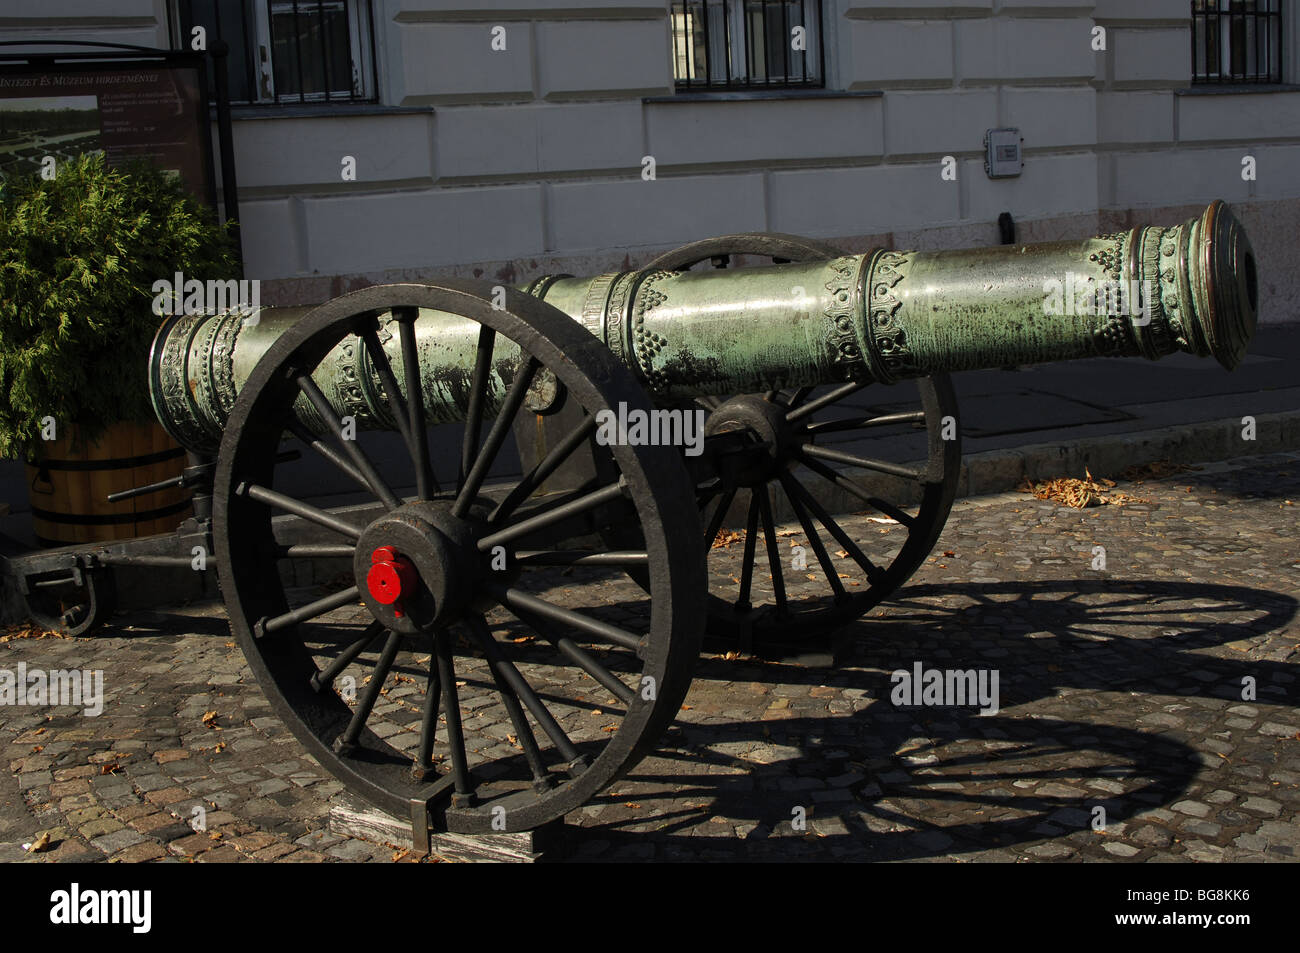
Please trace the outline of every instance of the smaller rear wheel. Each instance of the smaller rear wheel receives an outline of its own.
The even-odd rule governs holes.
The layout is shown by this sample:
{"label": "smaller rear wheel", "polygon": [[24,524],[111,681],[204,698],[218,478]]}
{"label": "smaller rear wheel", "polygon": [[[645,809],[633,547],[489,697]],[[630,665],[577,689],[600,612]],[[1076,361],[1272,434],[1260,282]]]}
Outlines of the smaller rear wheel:
{"label": "smaller rear wheel", "polygon": [[[896,591],[924,561],[938,539],[955,497],[961,456],[956,399],[948,375],[938,374],[892,386],[853,382],[829,386],[699,399],[709,413],[705,434],[712,437],[739,431],[751,439],[720,457],[716,476],[699,484],[696,496],[706,528],[702,542],[709,551],[711,588],[709,631],[720,638],[761,647],[763,643],[787,644],[857,619]],[[788,234],[762,233],[724,236],[688,244],[651,261],[647,270],[687,270],[697,266],[728,268],[739,255],[774,264],[833,259],[845,253],[829,244]],[[833,497],[841,501],[839,509],[864,509],[889,529],[868,539],[853,539],[823,501]],[[878,456],[845,446],[878,435],[888,436],[889,455]],[[806,569],[793,569],[791,544],[807,544]],[[734,566],[733,547],[744,547],[739,567]],[[780,530],[781,522],[795,522],[797,530]]]}

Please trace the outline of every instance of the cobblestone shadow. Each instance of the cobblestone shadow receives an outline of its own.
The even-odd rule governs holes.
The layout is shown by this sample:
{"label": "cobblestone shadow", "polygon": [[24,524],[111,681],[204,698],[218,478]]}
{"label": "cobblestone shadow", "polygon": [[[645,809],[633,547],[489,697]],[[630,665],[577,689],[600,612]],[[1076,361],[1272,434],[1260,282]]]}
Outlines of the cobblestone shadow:
{"label": "cobblestone shadow", "polygon": [[[1274,762],[1286,724],[1256,722],[1257,704],[1243,700],[1243,679],[1253,678],[1259,704],[1295,705],[1292,670],[1270,641],[1297,617],[1297,601],[1285,594],[1242,586],[1060,579],[961,585],[919,585],[848,630],[837,646],[840,665],[833,670],[705,656],[668,751],[650,760],[585,812],[577,856],[646,856],[649,838],[663,857],[916,859],[942,856],[1008,859],[1027,844],[1038,857],[1126,857],[1195,839],[1188,834],[1224,835],[1224,819],[1253,830],[1259,819],[1225,810],[1211,823],[1196,806],[1183,818],[1168,808],[1200,803],[1184,800],[1198,775],[1208,770],[1251,784]],[[895,706],[891,671],[924,668],[998,671],[1001,711],[981,716],[974,707]],[[1220,729],[1256,725],[1244,738]],[[1192,831],[1161,824],[1171,820],[1193,825]]]}

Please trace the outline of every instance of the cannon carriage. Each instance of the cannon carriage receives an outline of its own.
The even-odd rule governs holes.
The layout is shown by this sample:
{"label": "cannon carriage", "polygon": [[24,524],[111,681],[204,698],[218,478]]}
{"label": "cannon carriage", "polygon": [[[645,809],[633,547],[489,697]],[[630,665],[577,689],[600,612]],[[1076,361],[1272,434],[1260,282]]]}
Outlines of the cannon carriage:
{"label": "cannon carriage", "polygon": [[[1086,241],[963,251],[844,254],[821,242],[781,235],[736,235],[688,245],[639,270],[588,277],[546,276],[519,289],[462,281],[372,286],[313,309],[167,318],[148,362],[155,411],[165,428],[199,458],[186,476],[212,503],[170,537],[33,555],[14,568],[27,591],[79,590],[82,608],[55,622],[82,632],[103,616],[113,563],[184,565],[194,544],[213,554],[231,627],[275,710],[314,756],[352,790],[391,814],[413,817],[418,839],[429,827],[469,833],[534,828],[576,809],[631,768],[655,743],[682,705],[705,630],[741,646],[808,635],[859,617],[902,585],[932,550],[954,501],[960,464],[959,417],[948,372],[1107,355],[1155,358],[1180,350],[1238,365],[1254,330],[1258,291],[1251,246],[1227,207],[1216,201],[1202,215],[1174,228],[1143,227]],[[288,488],[288,469],[306,463],[338,471],[365,499],[327,508]],[[821,575],[815,587],[788,588],[776,521],[786,515],[799,525]],[[898,526],[889,543],[854,539],[837,521],[821,489],[840,493]],[[841,441],[885,427],[914,434],[916,454],[880,460],[842,449]],[[725,524],[744,528],[741,577],[710,587],[709,549]],[[589,594],[611,573],[632,578],[643,598],[575,607],[556,595],[556,582]],[[345,575],[335,590],[303,602],[294,593],[295,563],[337,566]],[[844,408],[867,387],[913,386],[908,407],[881,413]],[[391,431],[400,453],[381,462],[354,434]],[[399,716],[376,715],[393,677],[411,686]],[[843,584],[829,548],[844,553],[864,578],[856,588]],[[766,267],[725,268],[734,255],[768,260]],[[1085,292],[1051,301],[1055,283]]]}

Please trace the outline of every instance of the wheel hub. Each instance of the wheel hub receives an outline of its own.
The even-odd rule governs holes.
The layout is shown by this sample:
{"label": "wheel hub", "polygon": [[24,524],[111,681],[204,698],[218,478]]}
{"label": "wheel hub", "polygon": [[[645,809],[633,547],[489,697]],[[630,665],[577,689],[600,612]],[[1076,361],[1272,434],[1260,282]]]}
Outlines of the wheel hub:
{"label": "wheel hub", "polygon": [[705,427],[706,437],[727,433],[743,433],[749,438],[739,445],[728,446],[718,454],[715,462],[718,473],[728,487],[753,487],[767,483],[787,466],[798,444],[792,426],[785,421],[786,407],[782,404],[767,400],[759,395],[742,395],[727,400],[710,414]]}
{"label": "wheel hub", "polygon": [[375,617],[391,630],[408,634],[453,622],[473,605],[484,561],[476,546],[484,524],[481,517],[460,518],[452,516],[450,501],[408,503],[379,517],[366,528],[355,551],[354,570],[363,602]]}
{"label": "wheel hub", "polygon": [[372,565],[366,579],[368,592],[378,603],[391,606],[398,617],[402,615],[402,595],[412,596],[417,592],[418,579],[414,565],[391,546],[378,547],[372,554]]}

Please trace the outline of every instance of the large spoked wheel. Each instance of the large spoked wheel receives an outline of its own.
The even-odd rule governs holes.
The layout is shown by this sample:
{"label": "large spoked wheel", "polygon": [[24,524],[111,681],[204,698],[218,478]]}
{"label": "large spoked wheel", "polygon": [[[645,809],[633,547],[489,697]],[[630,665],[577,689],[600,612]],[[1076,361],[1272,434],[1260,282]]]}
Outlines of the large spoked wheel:
{"label": "large spoked wheel", "polygon": [[[679,456],[670,447],[602,447],[615,479],[560,495],[538,496],[537,488],[593,432],[596,413],[619,405],[650,410],[645,392],[599,343],[567,316],[539,300],[509,290],[503,310],[492,307],[489,287],[474,281],[377,286],[336,299],[306,316],[268,350],[239,394],[221,444],[214,490],[214,539],[230,622],[274,709],[316,758],[357,794],[401,817],[420,803],[434,827],[465,833],[531,829],[576,809],[638,761],[668,726],[687,690],[701,634],[706,586],[691,484]],[[336,369],[338,353],[353,354],[387,401],[408,458],[385,473],[347,432],[317,382]],[[529,472],[503,486],[487,486],[485,478],[511,438],[511,420],[539,386],[552,396],[560,394],[584,410],[580,425]],[[372,503],[327,510],[276,489],[279,448],[287,430],[312,449],[303,455],[345,472]],[[283,581],[286,560],[346,560],[351,569],[336,592],[299,604]],[[608,574],[618,577],[633,566],[649,580],[648,599],[611,606],[566,605]],[[442,343],[468,323],[477,340],[473,366],[457,369],[434,365]],[[614,523],[630,525],[645,544],[637,551],[610,551],[574,543]],[[460,423],[428,428],[427,395],[436,392],[455,404]],[[293,514],[328,541],[287,542],[283,514]],[[437,460],[446,486],[438,484],[429,446],[455,446]],[[416,492],[407,498],[394,491],[413,480]],[[316,434],[299,422],[316,413]],[[562,572],[564,593],[551,588]]]}
{"label": "large spoked wheel", "polygon": [[[817,634],[857,618],[896,591],[926,559],[944,526],[956,493],[961,454],[955,395],[947,374],[875,389],[887,412],[864,411],[867,384],[856,383],[699,400],[710,415],[706,434],[748,429],[760,435],[755,451],[725,459],[717,476],[696,487],[712,566],[728,558],[731,545],[744,546],[739,576],[713,570],[708,629],[717,636],[746,643],[789,642],[792,637]],[[692,243],[661,256],[645,267],[651,270],[687,270],[707,261],[715,268],[727,268],[733,256],[750,256],[773,263],[834,259],[845,253],[826,243],[776,232],[725,236]],[[896,524],[866,542],[852,539],[808,486],[818,483],[836,488],[839,495]],[[883,433],[908,433],[921,439],[899,440],[901,459],[875,459],[829,445]],[[811,573],[791,569],[789,540],[777,536],[776,512],[794,516],[815,558],[806,560]],[[714,550],[735,501],[747,499],[743,537]],[[864,485],[862,478],[882,474],[892,478],[882,487]],[[771,583],[756,593],[755,572]],[[764,556],[757,555],[761,527]]]}

